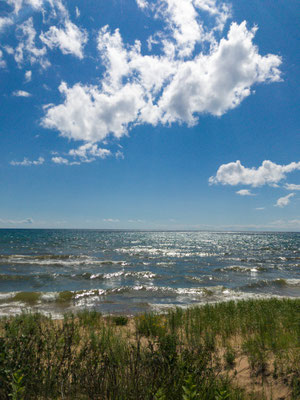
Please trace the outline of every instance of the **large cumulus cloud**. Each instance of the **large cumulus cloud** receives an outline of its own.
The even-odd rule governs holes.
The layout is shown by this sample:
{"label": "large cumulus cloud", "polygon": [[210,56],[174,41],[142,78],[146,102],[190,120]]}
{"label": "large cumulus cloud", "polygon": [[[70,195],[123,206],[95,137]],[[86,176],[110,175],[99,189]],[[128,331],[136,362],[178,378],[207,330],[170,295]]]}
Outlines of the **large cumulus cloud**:
{"label": "large cumulus cloud", "polygon": [[[148,44],[156,43],[160,50],[149,54],[143,54],[141,44],[138,40],[131,46],[125,44],[118,29],[111,33],[108,26],[103,27],[98,34],[98,52],[106,71],[99,85],[84,85],[79,82],[70,87],[64,81],[59,88],[63,97],[62,103],[48,107],[42,122],[44,127],[58,130],[62,135],[71,139],[92,142],[103,141],[109,134],[119,138],[127,133],[132,126],[139,124],[150,124],[154,126],[160,123],[166,125],[177,123],[196,124],[200,114],[209,114],[219,116],[236,107],[248,96],[252,93],[252,87],[259,83],[280,81],[280,71],[281,57],[271,54],[261,55],[258,48],[254,43],[254,38],[257,28],[248,28],[246,22],[239,23],[232,22],[226,34],[220,35],[230,15],[230,8],[225,4],[210,0],[157,0],[155,12],[152,3],[139,0],[138,5],[156,18],[163,18],[166,29],[151,36]],[[206,26],[204,20],[209,22]]]}

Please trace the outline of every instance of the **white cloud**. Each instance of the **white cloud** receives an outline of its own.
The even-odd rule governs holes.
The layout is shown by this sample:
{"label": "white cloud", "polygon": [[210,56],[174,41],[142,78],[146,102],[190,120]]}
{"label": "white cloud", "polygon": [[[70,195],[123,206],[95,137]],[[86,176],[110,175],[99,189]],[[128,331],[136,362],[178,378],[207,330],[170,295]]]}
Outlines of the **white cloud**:
{"label": "white cloud", "polygon": [[38,160],[32,160],[32,161],[26,158],[24,158],[24,160],[19,162],[17,161],[11,161],[10,164],[14,166],[27,166],[38,165],[42,165],[44,162],[45,161],[43,157],[39,157]]}
{"label": "white cloud", "polygon": [[[52,9],[52,17],[58,17],[62,19],[67,19],[69,18],[69,14],[67,9],[64,5],[62,0],[48,0],[49,3]],[[31,1],[33,0],[29,0]]]}
{"label": "white cloud", "polygon": [[3,53],[0,48],[0,68],[7,66],[6,65],[5,59],[4,61],[3,59]]}
{"label": "white cloud", "polygon": [[42,0],[6,0],[8,4],[10,4],[14,9],[14,13],[17,14],[18,14],[21,9],[24,5],[29,5],[35,9],[41,9],[44,1]]}
{"label": "white cloud", "polygon": [[[170,32],[170,37],[164,37],[164,47],[170,47],[173,43],[175,51],[179,57],[187,57],[191,55],[195,47],[196,43],[211,42],[215,41],[213,34],[215,30],[222,30],[226,21],[230,15],[230,11],[224,2],[217,7],[216,0],[159,0],[158,5],[152,5],[152,9],[156,10],[156,16],[160,16],[166,23],[166,30]],[[204,18],[207,19],[213,18],[213,28],[210,30],[205,27],[203,23]],[[201,12],[206,15],[203,19]]]}
{"label": "white cloud", "polygon": [[66,99],[65,103],[58,106],[48,108],[46,115],[42,123],[44,127],[59,129],[62,136],[72,139],[93,142],[103,140],[109,133],[113,132],[116,137],[122,137],[126,132],[126,126],[138,116],[139,104],[143,102],[142,97],[142,92],[138,85],[130,84],[123,87],[120,91],[110,95],[99,92],[95,86],[84,86],[79,83],[69,89],[66,84],[62,83],[59,89],[65,95]]}
{"label": "white cloud", "polygon": [[158,104],[163,113],[161,121],[168,123],[183,121],[193,126],[197,121],[195,114],[208,113],[216,116],[220,116],[239,105],[243,99],[251,94],[251,87],[256,83],[266,81],[278,81],[280,76],[277,68],[280,63],[279,57],[271,55],[263,57],[259,55],[256,47],[252,42],[255,33],[255,29],[248,31],[245,22],[239,25],[234,22],[230,28],[227,38],[223,38],[208,55],[199,54],[192,60],[180,64],[171,82],[164,91]]}
{"label": "white cloud", "polygon": [[293,226],[298,226],[300,229],[300,219],[295,219],[287,221],[288,225]]}
{"label": "white cloud", "polygon": [[15,51],[15,60],[19,66],[23,64],[27,59],[31,64],[38,63],[43,67],[41,68],[46,68],[50,66],[49,62],[45,57],[47,52],[46,47],[37,48],[35,44],[36,32],[33,25],[33,18],[31,17],[22,24],[18,26],[19,38],[19,43]]}
{"label": "white cloud", "polygon": [[[70,139],[92,142],[101,141],[111,134],[118,138],[126,134],[133,125],[149,123],[153,125],[179,123],[195,124],[200,114],[208,113],[216,116],[220,116],[239,105],[243,99],[251,94],[251,87],[258,83],[280,81],[280,57],[270,54],[263,56],[259,54],[257,46],[252,42],[257,28],[248,29],[245,22],[231,24],[228,34],[218,41],[217,37],[230,13],[226,6],[213,0],[158,0],[147,7],[146,1],[138,0],[138,6],[153,11],[156,5],[155,17],[163,18],[167,28],[153,37],[161,46],[162,52],[160,56],[156,54],[142,55],[141,44],[138,40],[132,46],[124,44],[120,32],[116,29],[112,34],[106,25],[100,30],[98,38],[98,49],[106,71],[99,86],[77,83],[70,88],[64,82],[58,87],[65,99],[63,103],[56,106],[49,107],[42,122],[43,126],[60,131],[61,135]],[[211,27],[204,25],[203,20],[209,20]],[[195,53],[196,43],[200,43],[199,50]]]}
{"label": "white cloud", "polygon": [[14,51],[13,47],[6,45],[4,46],[3,47],[8,54],[13,55],[14,55]]}
{"label": "white cloud", "polygon": [[52,14],[53,17],[57,17],[57,10],[61,16],[65,16],[69,15],[65,7],[62,2],[62,0],[6,0],[8,4],[10,4],[14,9],[14,14],[18,14],[22,7],[29,6],[33,8],[35,10],[42,11],[43,13],[43,18],[46,10],[45,11],[44,5],[47,3],[50,7]]}
{"label": "white cloud", "polygon": [[209,177],[209,182],[210,184],[237,185],[241,184],[256,187],[266,185],[266,184],[271,185],[276,184],[286,178],[286,174],[296,170],[300,170],[300,162],[295,162],[285,165],[279,165],[268,160],[263,161],[262,165],[257,168],[248,168],[243,166],[239,160],[223,165],[219,166],[216,176]]}
{"label": "white cloud", "polygon": [[255,210],[259,210],[260,211],[265,210],[265,207],[256,207]]}
{"label": "white cloud", "polygon": [[80,15],[80,9],[79,11],[78,7],[75,8],[76,17],[77,19]]}
{"label": "white cloud", "polygon": [[136,0],[136,2],[139,8],[143,9],[149,6],[148,2],[145,0]]}
{"label": "white cloud", "polygon": [[32,96],[29,92],[21,90],[17,90],[13,92],[12,95],[18,97],[30,97]]}
{"label": "white cloud", "polygon": [[25,82],[27,83],[31,81],[32,77],[32,71],[29,70],[25,72]]}
{"label": "white cloud", "polygon": [[125,158],[123,152],[122,152],[119,150],[115,153],[115,157],[118,159],[124,159]]}
{"label": "white cloud", "polygon": [[294,197],[295,194],[293,193],[291,193],[286,196],[279,198],[276,203],[275,206],[283,208],[281,207],[283,207],[287,206],[290,202],[290,198]]}
{"label": "white cloud", "polygon": [[277,228],[277,230],[283,229],[286,230],[295,230],[299,231],[300,227],[300,220],[299,218],[295,218],[290,220],[285,220],[281,219],[273,221],[269,223],[269,227],[273,228]]}
{"label": "white cloud", "polygon": [[52,162],[56,164],[72,166],[75,165],[79,165],[82,163],[78,161],[73,161],[68,159],[64,157],[58,156],[56,156],[51,158]]}
{"label": "white cloud", "polygon": [[20,220],[0,219],[0,223],[3,224],[19,225],[20,224],[32,224],[34,222],[32,218],[27,218]]}
{"label": "white cloud", "polygon": [[7,3],[11,5],[14,9],[14,11],[17,15],[18,14],[23,5],[23,0],[7,0]]}
{"label": "white cloud", "polygon": [[284,185],[285,189],[289,190],[293,190],[291,191],[295,190],[298,191],[296,190],[300,190],[300,185],[298,184],[286,184]]}
{"label": "white cloud", "polygon": [[107,218],[102,220],[104,221],[102,222],[117,223],[121,221],[118,219]]}
{"label": "white cloud", "polygon": [[65,158],[58,156],[54,157],[52,157],[52,162],[56,163],[57,164],[62,164],[69,165],[69,160]]}
{"label": "white cloud", "polygon": [[[202,43],[206,41],[211,43],[215,42],[214,31],[220,31],[224,28],[224,24],[231,15],[230,8],[227,4],[211,0],[159,0],[155,2],[149,3],[145,0],[136,0],[138,6],[142,9],[150,9],[154,14],[155,18],[160,18],[164,20],[165,24],[165,30],[155,35],[161,37],[162,44],[165,49],[172,48],[179,57],[186,57],[191,55],[195,47],[195,43]],[[204,20],[209,21],[213,28],[209,29],[203,23]]]}
{"label": "white cloud", "polygon": [[236,192],[236,193],[242,196],[255,196],[255,194],[253,194],[250,190],[246,189],[243,189]]}
{"label": "white cloud", "polygon": [[107,149],[100,148],[95,144],[91,143],[87,143],[80,146],[76,149],[72,149],[68,152],[68,156],[74,157],[72,161],[64,157],[58,156],[52,157],[52,161],[57,164],[72,165],[79,165],[82,163],[89,163],[95,161],[97,157],[103,159],[111,155],[111,151]]}
{"label": "white cloud", "polygon": [[110,150],[99,148],[96,144],[88,143],[87,143],[75,149],[73,149],[69,151],[69,155],[74,157],[78,157],[79,158],[81,162],[91,162],[95,160],[97,158],[101,158],[103,159],[111,155],[111,154]]}
{"label": "white cloud", "polygon": [[13,223],[26,224],[33,224],[33,222],[34,222],[32,218],[25,218],[27,219],[17,221],[13,221]]}
{"label": "white cloud", "polygon": [[0,17],[0,32],[1,32],[8,26],[12,25],[13,23],[13,19],[9,17]]}
{"label": "white cloud", "polygon": [[41,33],[40,37],[41,41],[47,45],[51,49],[57,47],[61,50],[63,54],[72,54],[76,56],[81,59],[83,58],[83,48],[88,40],[88,36],[86,31],[77,27],[77,26],[70,21],[66,19],[64,28],[58,28],[55,26],[51,26],[49,30],[45,33]]}

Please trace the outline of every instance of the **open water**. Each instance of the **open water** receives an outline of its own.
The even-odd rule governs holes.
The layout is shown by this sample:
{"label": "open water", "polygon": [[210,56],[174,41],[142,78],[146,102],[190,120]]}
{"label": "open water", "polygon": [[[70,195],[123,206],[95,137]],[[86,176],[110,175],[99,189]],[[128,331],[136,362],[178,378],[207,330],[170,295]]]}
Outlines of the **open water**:
{"label": "open water", "polygon": [[192,305],[225,300],[277,296],[300,297],[300,233],[173,232],[123,231],[80,230],[11,230],[1,229],[0,234],[0,315],[16,314],[26,310],[31,310],[50,313],[56,318],[68,311],[75,311],[87,308],[107,313],[119,313],[134,314],[145,311],[162,311],[169,307],[176,306],[185,307]]}

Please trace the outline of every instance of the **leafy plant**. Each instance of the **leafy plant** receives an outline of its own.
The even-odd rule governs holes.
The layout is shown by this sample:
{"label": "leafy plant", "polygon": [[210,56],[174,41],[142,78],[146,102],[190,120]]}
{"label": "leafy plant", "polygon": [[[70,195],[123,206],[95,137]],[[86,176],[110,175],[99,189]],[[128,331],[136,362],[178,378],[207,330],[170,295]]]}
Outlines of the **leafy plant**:
{"label": "leafy plant", "polygon": [[24,376],[21,371],[16,371],[12,376],[12,385],[11,383],[12,388],[12,392],[9,396],[13,399],[11,400],[23,400],[24,396],[25,389],[24,380]]}
{"label": "leafy plant", "polygon": [[225,390],[217,390],[216,393],[217,391],[216,395],[215,400],[226,400],[230,399],[230,394]]}
{"label": "leafy plant", "polygon": [[187,375],[189,376],[185,379],[185,383],[182,388],[183,390],[183,400],[194,400],[199,399],[197,389],[197,385],[194,383],[192,375]]}

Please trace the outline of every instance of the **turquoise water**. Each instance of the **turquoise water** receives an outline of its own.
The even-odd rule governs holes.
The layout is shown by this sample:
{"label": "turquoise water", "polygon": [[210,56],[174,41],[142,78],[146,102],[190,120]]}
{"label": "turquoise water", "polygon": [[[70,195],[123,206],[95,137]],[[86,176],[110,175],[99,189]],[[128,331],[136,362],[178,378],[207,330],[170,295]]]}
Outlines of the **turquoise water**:
{"label": "turquoise water", "polygon": [[[160,311],[174,305],[184,307],[193,304],[254,297],[283,296],[300,297],[300,233],[243,233],[221,232],[154,232],[79,230],[0,230],[0,315],[14,314],[27,310],[36,310],[58,316],[67,311],[75,311],[84,308],[96,309],[105,313],[121,313],[134,314],[139,312],[155,310]],[[36,301],[25,300],[22,296],[23,292],[38,293]],[[61,301],[59,292],[69,291],[70,301]]]}

